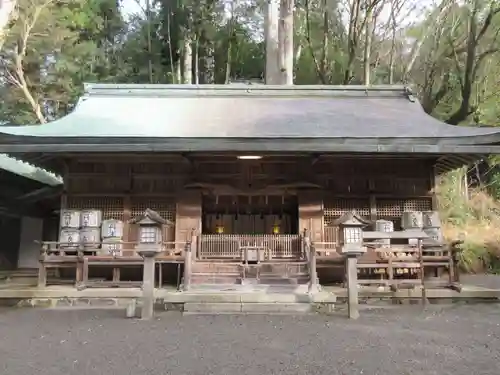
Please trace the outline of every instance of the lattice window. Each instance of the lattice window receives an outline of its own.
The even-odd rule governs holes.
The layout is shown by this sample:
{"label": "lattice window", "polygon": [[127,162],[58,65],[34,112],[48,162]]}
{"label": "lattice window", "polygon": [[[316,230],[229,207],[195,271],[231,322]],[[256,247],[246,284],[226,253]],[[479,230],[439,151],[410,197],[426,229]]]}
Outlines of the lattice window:
{"label": "lattice window", "polygon": [[132,198],[132,208],[131,210],[132,218],[142,214],[148,208],[149,208],[155,211],[163,218],[172,222],[175,222],[176,211],[176,207],[175,203],[172,199],[166,198]]}
{"label": "lattice window", "polygon": [[383,219],[393,221],[395,230],[399,230],[401,226],[401,217],[404,211],[427,211],[432,209],[432,202],[430,198],[422,198],[420,199],[402,199],[398,200],[392,199],[377,199],[376,205],[377,219]]}
{"label": "lattice window", "polygon": [[423,198],[421,199],[408,199],[404,201],[403,210],[404,211],[428,211],[432,210],[432,202],[431,198]]}
{"label": "lattice window", "polygon": [[123,198],[117,197],[73,197],[69,196],[67,200],[67,209],[84,210],[82,209],[98,210],[102,211],[103,219],[112,219],[123,220],[123,215],[124,209]]}
{"label": "lattice window", "polygon": [[359,199],[334,199],[325,202],[324,209],[324,217],[325,225],[330,225],[332,221],[341,216],[345,213],[355,210],[360,216],[368,217],[370,213],[369,200]]}
{"label": "lattice window", "polygon": [[390,219],[393,218],[397,218],[401,216],[404,210],[404,206],[405,200],[383,199],[377,199],[376,203],[377,215],[378,218],[386,218]]}

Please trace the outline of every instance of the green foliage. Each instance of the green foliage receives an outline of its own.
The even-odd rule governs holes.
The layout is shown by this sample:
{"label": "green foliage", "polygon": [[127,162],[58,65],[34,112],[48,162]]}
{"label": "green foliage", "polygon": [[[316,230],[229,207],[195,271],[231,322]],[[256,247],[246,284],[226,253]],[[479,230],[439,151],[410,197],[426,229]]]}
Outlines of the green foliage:
{"label": "green foliage", "polygon": [[[82,91],[82,82],[104,80],[113,72],[113,45],[123,23],[116,1],[106,0],[73,0],[69,1],[29,0],[21,0],[18,4],[18,17],[13,19],[8,36],[1,52],[3,86],[1,91],[2,97],[0,108],[0,121],[15,124],[31,124],[40,122],[26,93],[27,92],[42,109],[42,115],[46,120],[55,119],[68,113]],[[16,64],[20,60],[22,68],[20,73]],[[26,52],[22,53],[24,47]]]}
{"label": "green foliage", "polygon": [[456,240],[459,236],[464,235],[465,242],[461,245],[462,251],[459,258],[461,268],[466,272],[488,271],[489,272],[500,273],[500,235],[497,230],[500,223],[500,203],[483,190],[474,190],[470,192],[468,199],[464,191],[464,170],[458,170],[450,173],[442,178],[439,187],[439,199],[441,215],[443,222],[445,235],[450,240]]}

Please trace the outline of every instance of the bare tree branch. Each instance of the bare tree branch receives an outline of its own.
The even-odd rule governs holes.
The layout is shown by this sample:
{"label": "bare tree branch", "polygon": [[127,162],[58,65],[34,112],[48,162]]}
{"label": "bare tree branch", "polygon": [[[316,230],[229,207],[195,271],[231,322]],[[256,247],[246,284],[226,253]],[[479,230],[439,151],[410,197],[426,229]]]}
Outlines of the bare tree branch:
{"label": "bare tree branch", "polygon": [[12,75],[15,76],[15,80],[11,81],[19,88],[20,88],[24,96],[29,103],[35,115],[40,123],[46,123],[45,115],[43,114],[41,105],[35,98],[31,92],[25,74],[23,64],[27,54],[28,42],[30,37],[33,37],[32,31],[36,25],[41,15],[46,8],[53,3],[54,0],[45,0],[42,2],[32,1],[31,6],[33,13],[32,15],[25,18],[21,18],[17,21],[22,22],[20,37],[17,44],[17,50],[14,55],[14,71]]}

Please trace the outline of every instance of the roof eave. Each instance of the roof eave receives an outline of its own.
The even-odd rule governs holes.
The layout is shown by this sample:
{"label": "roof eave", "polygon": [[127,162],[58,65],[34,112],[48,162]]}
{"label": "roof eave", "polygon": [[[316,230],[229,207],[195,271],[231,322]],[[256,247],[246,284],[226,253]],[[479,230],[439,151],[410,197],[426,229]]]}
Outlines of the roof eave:
{"label": "roof eave", "polygon": [[414,139],[410,140],[361,138],[353,139],[329,138],[264,138],[161,138],[151,142],[138,138],[134,139],[124,138],[120,141],[108,139],[80,139],[72,137],[67,138],[47,139],[45,143],[40,138],[36,143],[18,142],[0,143],[0,152],[11,154],[28,153],[55,154],[74,152],[174,152],[303,152],[326,153],[412,153],[435,154],[500,154],[500,146],[495,138],[500,138],[500,133],[493,138],[491,143],[463,143],[458,139],[454,142],[445,142],[439,139]]}

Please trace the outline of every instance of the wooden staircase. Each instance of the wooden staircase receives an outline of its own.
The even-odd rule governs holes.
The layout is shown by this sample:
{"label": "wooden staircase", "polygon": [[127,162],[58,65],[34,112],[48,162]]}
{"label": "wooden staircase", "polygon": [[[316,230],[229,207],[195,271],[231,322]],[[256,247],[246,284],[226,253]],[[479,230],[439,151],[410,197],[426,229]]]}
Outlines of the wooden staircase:
{"label": "wooden staircase", "polygon": [[278,285],[292,285],[307,284],[310,278],[308,265],[306,261],[292,259],[282,260],[264,261],[254,264],[245,264],[241,262],[231,261],[233,262],[212,260],[208,261],[193,261],[192,268],[191,282],[193,285],[200,284],[255,284]]}

